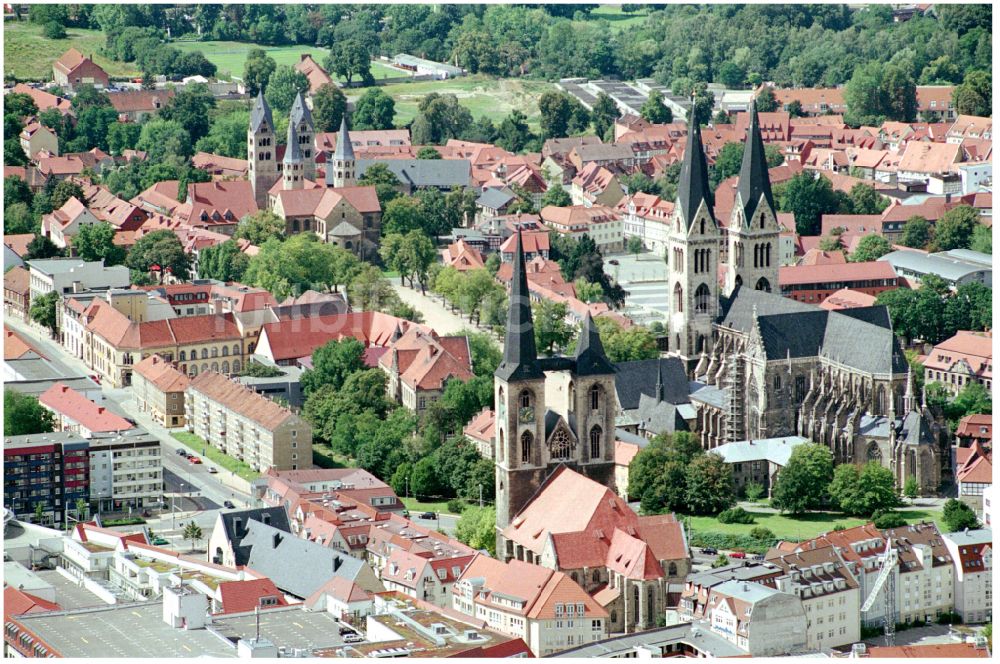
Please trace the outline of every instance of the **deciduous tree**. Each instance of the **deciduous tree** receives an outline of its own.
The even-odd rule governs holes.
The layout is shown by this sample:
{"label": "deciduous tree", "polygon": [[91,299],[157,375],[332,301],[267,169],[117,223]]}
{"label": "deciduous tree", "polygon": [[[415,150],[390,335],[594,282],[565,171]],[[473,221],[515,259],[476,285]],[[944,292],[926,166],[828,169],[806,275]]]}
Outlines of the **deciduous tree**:
{"label": "deciduous tree", "polygon": [[53,413],[40,405],[38,398],[8,389],[4,389],[4,436],[13,436],[52,432],[55,426]]}
{"label": "deciduous tree", "polygon": [[810,443],[805,443],[798,446],[793,450],[788,462],[780,471],[772,491],[772,504],[785,512],[799,514],[811,509],[818,509],[824,506],[827,494],[827,489],[833,477],[833,457],[828,447]]}

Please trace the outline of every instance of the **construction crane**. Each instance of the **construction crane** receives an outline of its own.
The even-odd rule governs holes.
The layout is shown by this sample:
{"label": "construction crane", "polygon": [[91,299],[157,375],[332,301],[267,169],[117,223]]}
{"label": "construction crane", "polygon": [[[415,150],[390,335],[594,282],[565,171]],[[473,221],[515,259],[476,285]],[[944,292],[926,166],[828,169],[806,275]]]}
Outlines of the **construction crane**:
{"label": "construction crane", "polygon": [[887,537],[885,550],[880,558],[880,570],[870,593],[861,608],[861,613],[868,613],[875,604],[880,591],[885,590],[883,601],[883,619],[885,642],[886,646],[894,646],[895,616],[895,595],[894,572],[898,558],[898,554],[891,544],[891,539]]}

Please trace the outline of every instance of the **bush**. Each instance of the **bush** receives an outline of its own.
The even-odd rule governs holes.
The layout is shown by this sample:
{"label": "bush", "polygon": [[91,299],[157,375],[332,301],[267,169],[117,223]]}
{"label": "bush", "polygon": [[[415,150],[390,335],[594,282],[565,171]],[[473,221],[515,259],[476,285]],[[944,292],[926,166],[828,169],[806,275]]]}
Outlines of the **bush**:
{"label": "bush", "polygon": [[846,527],[842,524],[837,523],[839,524],[835,524],[832,530],[835,532],[846,530]]}
{"label": "bush", "polygon": [[145,524],[146,520],[141,517],[129,517],[125,518],[108,520],[102,520],[102,527],[123,526]]}
{"label": "bush", "polygon": [[765,492],[763,485],[757,482],[748,482],[744,489],[744,494],[747,500],[751,502],[757,502],[764,496]]}
{"label": "bush", "polygon": [[872,516],[874,526],[880,530],[901,527],[907,525],[906,517],[900,512],[893,510],[878,510]]}
{"label": "bush", "polygon": [[465,501],[458,498],[454,498],[447,501],[446,506],[449,513],[458,515],[462,513],[466,507]]}
{"label": "bush", "polygon": [[762,526],[757,526],[750,530],[749,536],[754,539],[761,541],[772,542],[777,539],[771,530]]}
{"label": "bush", "polygon": [[717,518],[721,523],[728,524],[751,524],[755,522],[754,516],[739,506],[722,511]]}
{"label": "bush", "polygon": [[711,547],[721,550],[739,550],[755,554],[765,554],[772,543],[759,540],[747,535],[739,535],[726,533],[691,531],[690,536],[690,546],[695,547]]}
{"label": "bush", "polygon": [[938,624],[945,625],[952,625],[963,624],[963,619],[959,614],[952,612],[944,612],[937,619]]}
{"label": "bush", "polygon": [[711,565],[712,569],[716,568],[723,567],[729,564],[729,558],[724,554],[720,553],[716,559]]}
{"label": "bush", "polygon": [[45,24],[43,28],[43,33],[46,38],[56,40],[66,39],[66,31],[63,25],[55,21],[50,21]]}

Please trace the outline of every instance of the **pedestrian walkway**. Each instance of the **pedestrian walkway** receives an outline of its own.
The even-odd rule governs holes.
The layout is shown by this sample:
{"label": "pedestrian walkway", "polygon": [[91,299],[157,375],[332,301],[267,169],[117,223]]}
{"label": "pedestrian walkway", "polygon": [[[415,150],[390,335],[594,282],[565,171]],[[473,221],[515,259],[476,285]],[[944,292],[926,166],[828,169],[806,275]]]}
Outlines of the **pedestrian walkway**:
{"label": "pedestrian walkway", "polygon": [[466,329],[476,329],[475,325],[458,314],[451,311],[443,304],[429,295],[424,295],[418,290],[403,286],[393,279],[393,286],[402,301],[421,313],[424,318],[424,323],[442,335],[452,335]]}

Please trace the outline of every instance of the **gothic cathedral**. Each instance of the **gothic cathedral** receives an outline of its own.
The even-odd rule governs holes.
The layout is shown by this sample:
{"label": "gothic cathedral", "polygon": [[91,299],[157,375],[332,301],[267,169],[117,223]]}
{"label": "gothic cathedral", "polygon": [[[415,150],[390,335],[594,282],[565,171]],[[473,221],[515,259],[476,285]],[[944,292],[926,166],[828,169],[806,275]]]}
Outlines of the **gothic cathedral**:
{"label": "gothic cathedral", "polygon": [[508,552],[501,533],[528,503],[548,476],[562,464],[614,490],[614,429],[616,409],[615,369],[606,356],[595,324],[588,313],[583,322],[574,357],[539,358],[537,354],[521,237],[520,231],[517,236],[503,359],[495,374],[496,432],[495,455],[497,554],[503,559]]}

